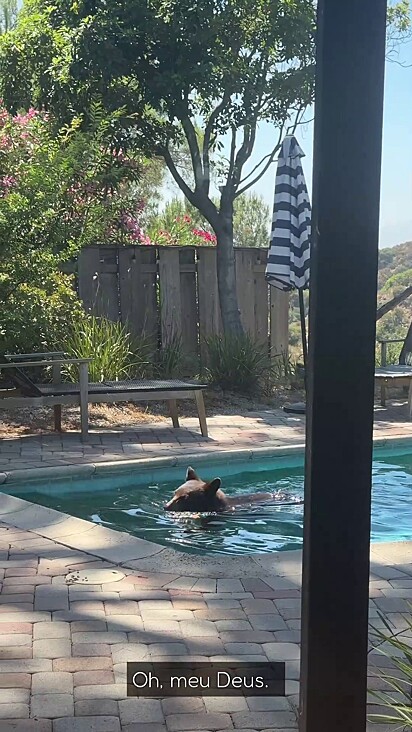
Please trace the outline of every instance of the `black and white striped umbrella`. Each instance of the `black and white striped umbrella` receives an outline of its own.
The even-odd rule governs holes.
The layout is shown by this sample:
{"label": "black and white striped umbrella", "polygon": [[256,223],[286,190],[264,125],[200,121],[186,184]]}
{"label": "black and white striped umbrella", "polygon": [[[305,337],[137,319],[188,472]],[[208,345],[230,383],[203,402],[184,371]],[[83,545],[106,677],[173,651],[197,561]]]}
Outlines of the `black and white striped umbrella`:
{"label": "black and white striped umbrella", "polygon": [[[301,161],[304,154],[294,136],[287,136],[283,141],[280,151],[276,176],[272,228],[265,277],[269,284],[284,291],[298,290],[303,356],[305,371],[305,384],[306,386],[307,343],[305,313],[303,290],[309,286],[310,266],[311,208]],[[285,411],[300,414],[305,413],[305,404],[299,404],[284,407]]]}
{"label": "black and white striped umbrella", "polygon": [[269,284],[285,291],[296,289],[301,290],[305,289],[309,284],[310,263],[311,208],[301,161],[304,154],[294,136],[287,136],[283,141],[280,151],[276,176],[272,228],[265,276]]}

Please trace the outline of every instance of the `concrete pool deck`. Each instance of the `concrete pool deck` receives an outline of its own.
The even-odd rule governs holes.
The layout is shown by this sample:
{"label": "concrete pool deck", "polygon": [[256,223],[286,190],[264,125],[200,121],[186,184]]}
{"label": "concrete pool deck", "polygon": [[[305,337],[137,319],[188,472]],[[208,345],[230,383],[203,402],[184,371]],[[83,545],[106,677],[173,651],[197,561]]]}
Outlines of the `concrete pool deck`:
{"label": "concrete pool deck", "polygon": [[[222,730],[284,732],[297,729],[297,701],[299,672],[301,552],[245,557],[204,557],[182,554],[4,494],[0,495],[0,577],[3,576],[0,597],[0,732],[218,732]],[[303,444],[304,421],[280,411],[244,417],[216,417],[209,420],[211,440],[206,442],[191,429],[196,420],[185,420],[178,434],[162,425],[116,436],[92,433],[90,444],[82,446],[76,434],[4,440],[0,449],[0,467],[3,482],[38,477],[66,465],[88,470],[89,465],[124,464],[131,460],[166,459],[175,455],[185,460],[196,454],[211,459],[210,452],[249,451],[257,452],[256,443],[270,450],[293,448]],[[202,660],[286,660],[287,694],[285,698],[187,698],[156,700],[127,698],[125,679],[126,661],[180,659]],[[412,541],[392,544],[374,544],[371,550],[370,623],[382,627],[381,613],[396,630],[406,630],[406,617],[412,597]],[[412,423],[402,420],[403,406],[376,412],[375,436],[379,442],[412,437]],[[376,652],[369,655],[369,688],[379,688],[382,682],[373,675],[389,661]],[[367,732],[385,732],[394,728],[370,724]],[[86,582],[66,575],[86,570]]]}

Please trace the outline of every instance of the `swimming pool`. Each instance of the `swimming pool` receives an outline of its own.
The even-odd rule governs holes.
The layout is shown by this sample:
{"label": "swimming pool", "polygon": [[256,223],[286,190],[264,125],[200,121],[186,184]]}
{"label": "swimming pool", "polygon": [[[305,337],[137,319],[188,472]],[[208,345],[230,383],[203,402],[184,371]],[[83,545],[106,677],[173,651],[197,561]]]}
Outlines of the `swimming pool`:
{"label": "swimming pool", "polygon": [[[184,481],[185,469],[177,468],[147,471],[136,468],[134,472],[117,471],[111,474],[86,480],[55,481],[48,483],[9,487],[7,491],[14,495],[114,529],[124,531],[141,538],[185,552],[201,554],[207,549],[208,555],[246,555],[298,549],[302,546],[303,505],[258,506],[253,509],[241,509],[229,515],[199,516],[166,514],[162,506],[171,496],[177,486]],[[412,540],[412,452],[402,451],[398,454],[377,450],[373,470],[372,526],[371,537],[373,542]],[[206,479],[219,475],[223,479],[222,488],[229,495],[263,491],[283,490],[297,497],[303,497],[303,455],[293,457],[213,464],[198,470],[199,474]]]}

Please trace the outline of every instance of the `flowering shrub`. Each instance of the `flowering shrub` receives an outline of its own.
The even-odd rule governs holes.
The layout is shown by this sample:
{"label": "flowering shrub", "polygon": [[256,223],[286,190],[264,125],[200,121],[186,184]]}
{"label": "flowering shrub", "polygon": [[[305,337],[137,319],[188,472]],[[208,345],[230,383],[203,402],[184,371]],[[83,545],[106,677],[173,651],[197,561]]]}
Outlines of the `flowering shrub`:
{"label": "flowering shrub", "polygon": [[107,240],[109,228],[129,227],[129,220],[122,222],[125,207],[124,198],[119,192],[136,179],[137,161],[116,149],[112,143],[112,120],[105,119],[97,107],[89,131],[80,131],[80,119],[56,133],[47,115],[34,109],[12,116],[0,102],[0,350],[31,350],[52,348],[60,334],[74,318],[81,317],[81,308],[69,277],[61,273],[62,264],[72,258],[81,246]]}
{"label": "flowering shrub", "polygon": [[205,230],[193,229],[193,234],[197,237],[198,237],[206,244],[215,245],[217,240],[216,239],[216,235],[212,234],[209,232]]}
{"label": "flowering shrub", "polygon": [[157,228],[156,224],[149,230],[149,238],[153,244],[175,246],[191,246],[216,245],[216,236],[204,229],[194,227],[191,217],[186,214],[182,216],[177,216],[170,221],[167,229]]}
{"label": "flowering shrub", "polygon": [[144,208],[144,201],[139,201],[135,204],[131,203],[129,207],[124,209],[118,218],[108,230],[108,238],[119,243],[128,243],[149,245],[152,244],[150,237],[145,234],[141,222],[141,215]]}

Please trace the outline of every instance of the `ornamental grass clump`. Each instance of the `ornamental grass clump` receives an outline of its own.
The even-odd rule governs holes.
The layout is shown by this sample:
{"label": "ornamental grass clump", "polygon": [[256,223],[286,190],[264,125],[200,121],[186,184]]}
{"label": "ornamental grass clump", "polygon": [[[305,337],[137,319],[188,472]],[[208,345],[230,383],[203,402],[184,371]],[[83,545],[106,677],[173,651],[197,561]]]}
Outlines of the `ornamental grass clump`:
{"label": "ornamental grass clump", "polygon": [[[91,358],[92,360],[89,366],[89,382],[97,382],[127,379],[134,377],[141,378],[145,376],[150,368],[150,345],[147,339],[143,337],[137,340],[132,338],[127,327],[119,322],[114,322],[104,317],[86,316],[82,322],[75,325],[63,346],[64,351],[72,358]],[[66,375],[71,381],[78,381],[77,367],[67,366]]]}
{"label": "ornamental grass clump", "polygon": [[[371,694],[376,698],[378,705],[382,707],[382,712],[370,715],[370,721],[382,724],[396,725],[394,729],[404,732],[411,732],[412,728],[412,612],[408,618],[405,616],[405,627],[401,630],[394,630],[383,616],[380,616],[386,629],[374,629],[375,644],[372,650],[382,653],[390,663],[390,667],[380,670],[377,675],[385,688],[384,690],[371,690]],[[409,608],[412,611],[412,603]]]}
{"label": "ornamental grass clump", "polygon": [[261,387],[270,369],[270,359],[266,347],[256,343],[247,333],[238,335],[216,335],[206,339],[207,355],[207,364],[206,373],[210,382],[224,390],[248,394],[258,391]]}

